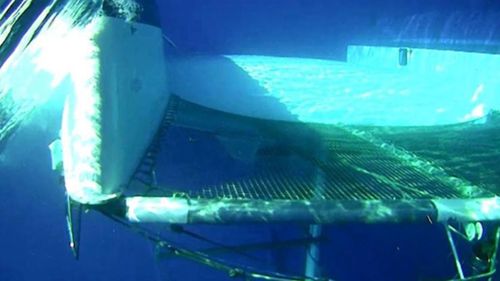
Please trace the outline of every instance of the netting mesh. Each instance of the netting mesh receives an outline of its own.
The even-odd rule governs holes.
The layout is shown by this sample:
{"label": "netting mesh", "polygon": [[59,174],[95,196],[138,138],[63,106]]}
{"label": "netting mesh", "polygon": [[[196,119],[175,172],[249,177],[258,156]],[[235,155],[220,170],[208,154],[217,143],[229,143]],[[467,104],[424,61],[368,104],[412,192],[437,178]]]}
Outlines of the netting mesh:
{"label": "netting mesh", "polygon": [[[169,108],[167,126],[164,133],[165,139],[161,144],[161,152],[155,169],[157,182],[150,185],[162,186],[162,192],[180,193],[191,198],[229,199],[350,200],[358,201],[375,200],[401,200],[451,198],[477,198],[494,196],[494,192],[485,184],[459,172],[448,162],[438,161],[421,153],[413,153],[410,138],[401,147],[394,138],[408,135],[404,133],[405,129],[399,129],[398,134],[367,128],[312,124],[263,120],[241,117],[204,108],[174,97]],[[428,145],[427,150],[437,155],[453,153],[438,146]],[[420,144],[419,139],[427,133],[414,128],[406,128],[413,131],[413,141]],[[499,159],[498,150],[492,149],[489,154],[483,151],[479,154]],[[495,133],[496,127],[484,126],[483,136]],[[456,127],[444,126],[434,130],[456,132]],[[471,154],[468,160],[482,163],[485,159],[476,157],[478,154]],[[496,146],[480,146],[481,149],[498,147],[499,137],[488,138],[497,142]],[[469,133],[461,125],[462,137],[467,138]],[[454,134],[448,135],[456,140],[458,136]],[[469,125],[476,131],[477,125]],[[443,142],[454,142],[450,139]]]}

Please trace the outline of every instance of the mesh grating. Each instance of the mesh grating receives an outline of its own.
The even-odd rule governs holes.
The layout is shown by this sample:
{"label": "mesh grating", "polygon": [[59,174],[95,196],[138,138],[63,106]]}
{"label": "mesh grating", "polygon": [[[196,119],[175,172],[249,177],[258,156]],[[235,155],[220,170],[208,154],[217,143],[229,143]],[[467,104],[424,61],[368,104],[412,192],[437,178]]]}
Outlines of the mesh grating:
{"label": "mesh grating", "polygon": [[500,160],[500,112],[492,112],[478,124],[473,123],[451,126],[440,126],[432,128],[417,128],[413,127],[399,128],[370,128],[371,134],[388,142],[396,144],[404,149],[412,151],[419,157],[427,159],[440,166],[450,175],[465,179],[475,185],[479,185],[488,190],[498,195],[500,194],[500,168],[498,164]]}
{"label": "mesh grating", "polygon": [[[163,185],[175,187],[174,191],[183,193],[192,198],[227,199],[234,199],[345,200],[363,201],[372,200],[404,200],[450,198],[478,198],[495,196],[483,188],[480,183],[472,183],[464,179],[446,173],[446,169],[405,149],[395,147],[387,143],[377,134],[369,135],[367,131],[340,126],[261,120],[232,115],[194,105],[178,98],[173,98],[171,110],[167,113],[169,126],[166,140],[162,145],[163,151],[170,151],[175,148],[179,155],[187,155],[193,151],[203,151],[203,153],[182,159],[170,153],[162,160],[171,163],[164,178]],[[231,138],[239,140],[242,136],[258,140],[250,156],[251,161],[234,156],[234,148],[228,149],[227,140]],[[186,145],[184,154],[181,147],[184,140]],[[227,144],[221,145],[221,135]],[[202,175],[217,175],[210,179]],[[196,143],[190,143],[189,139],[196,139]],[[213,126],[213,124],[227,124],[224,126]]]}

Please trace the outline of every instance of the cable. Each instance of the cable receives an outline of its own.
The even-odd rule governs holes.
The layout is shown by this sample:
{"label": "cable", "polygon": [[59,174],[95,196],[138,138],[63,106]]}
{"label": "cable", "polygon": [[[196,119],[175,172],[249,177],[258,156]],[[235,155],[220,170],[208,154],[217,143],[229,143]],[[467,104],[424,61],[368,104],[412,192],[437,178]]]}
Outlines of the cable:
{"label": "cable", "polygon": [[283,274],[276,272],[262,272],[256,269],[246,266],[234,266],[227,262],[213,258],[201,252],[178,247],[173,245],[173,243],[166,240],[158,235],[152,233],[144,228],[133,225],[116,216],[107,213],[101,210],[97,210],[105,216],[118,223],[130,229],[136,233],[164,248],[170,251],[173,255],[193,261],[227,273],[231,277],[237,278],[238,277],[244,278],[247,280],[250,278],[277,281],[333,281],[332,279],[306,276],[300,276]]}
{"label": "cable", "polygon": [[466,277],[458,279],[451,279],[445,281],[472,281],[481,279],[489,277],[491,277],[496,273],[496,269],[492,269],[494,270],[485,273],[474,275],[475,276]]}
{"label": "cable", "polygon": [[234,249],[231,247],[204,237],[198,234],[191,231],[186,230],[183,226],[177,224],[173,224],[169,226],[173,232],[185,234],[191,237],[208,243],[214,246],[217,246],[234,253],[245,257],[262,263],[267,265],[267,263],[266,262],[262,260],[237,249]]}

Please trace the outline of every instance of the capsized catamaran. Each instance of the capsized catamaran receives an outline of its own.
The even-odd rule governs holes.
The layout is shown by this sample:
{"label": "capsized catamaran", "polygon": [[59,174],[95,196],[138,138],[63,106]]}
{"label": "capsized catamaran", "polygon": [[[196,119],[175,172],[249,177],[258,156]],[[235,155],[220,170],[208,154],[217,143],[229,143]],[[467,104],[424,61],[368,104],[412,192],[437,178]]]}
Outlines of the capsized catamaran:
{"label": "capsized catamaran", "polygon": [[[486,265],[471,278],[488,277],[494,275],[499,233],[500,206],[498,181],[500,173],[493,163],[500,158],[499,140],[498,96],[494,94],[499,82],[489,71],[500,62],[499,55],[379,46],[349,46],[347,62],[293,58],[236,55],[224,56],[181,56],[165,58],[165,37],[153,12],[153,1],[111,1],[76,1],[52,2],[47,7],[50,17],[34,27],[35,32],[20,50],[9,48],[9,58],[34,60],[29,46],[37,46],[50,54],[48,47],[59,46],[64,58],[71,58],[71,63],[59,63],[46,71],[70,78],[70,87],[66,94],[60,136],[51,146],[54,169],[62,169],[67,195],[67,219],[72,251],[78,257],[80,219],[83,209],[94,209],[117,221],[138,229],[142,223],[192,224],[263,223],[291,222],[310,224],[310,237],[319,238],[322,224],[349,222],[376,223],[442,223],[452,247],[459,277],[465,278],[454,242],[452,232],[476,245],[495,243],[480,260]],[[262,273],[220,263],[200,253],[176,247],[141,228],[140,233],[160,246],[176,250],[172,253],[227,271],[230,275],[281,280],[319,279],[313,260],[319,257],[317,244],[310,242],[304,276],[286,276],[276,273]],[[206,144],[203,159],[217,154],[240,172],[227,176],[211,162],[178,159],[158,152],[180,149],[171,145],[177,135],[191,145]],[[467,69],[455,67],[472,59],[491,65],[473,78],[463,83],[442,83],[463,76]],[[3,9],[3,14],[23,16],[32,3],[16,6],[18,12],[10,12],[17,2],[11,1]],[[2,68],[12,72],[16,64],[4,60]],[[433,97],[451,92],[450,98],[438,103]],[[163,174],[181,174],[177,182]],[[457,155],[458,150],[471,146],[475,148]],[[173,169],[160,169],[161,161]],[[213,175],[217,178],[204,179],[203,174]],[[425,63],[433,57],[432,67]]]}

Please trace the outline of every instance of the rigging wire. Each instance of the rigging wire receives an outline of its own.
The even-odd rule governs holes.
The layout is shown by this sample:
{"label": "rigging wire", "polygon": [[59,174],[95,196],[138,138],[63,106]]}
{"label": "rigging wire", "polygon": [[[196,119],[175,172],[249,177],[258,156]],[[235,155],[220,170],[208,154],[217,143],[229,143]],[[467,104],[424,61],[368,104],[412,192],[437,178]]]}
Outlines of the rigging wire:
{"label": "rigging wire", "polygon": [[178,233],[184,234],[201,241],[203,241],[212,245],[215,246],[221,247],[221,248],[239,255],[243,256],[252,260],[260,262],[266,264],[266,262],[261,259],[255,257],[246,253],[243,251],[237,249],[233,249],[232,247],[226,245],[207,238],[201,235],[185,229],[183,226],[177,224],[173,224],[169,226],[171,227],[170,228],[173,232]]}
{"label": "rigging wire", "polygon": [[112,220],[128,228],[159,246],[166,249],[176,256],[190,260],[200,264],[208,266],[214,269],[222,271],[227,273],[229,277],[235,278],[258,279],[276,281],[333,281],[333,279],[327,278],[307,276],[289,275],[276,272],[263,272],[248,266],[238,266],[232,265],[228,262],[211,257],[204,253],[199,251],[182,248],[177,246],[158,235],[153,233],[145,228],[133,225],[114,215],[106,213],[102,210],[97,210],[101,213]]}

